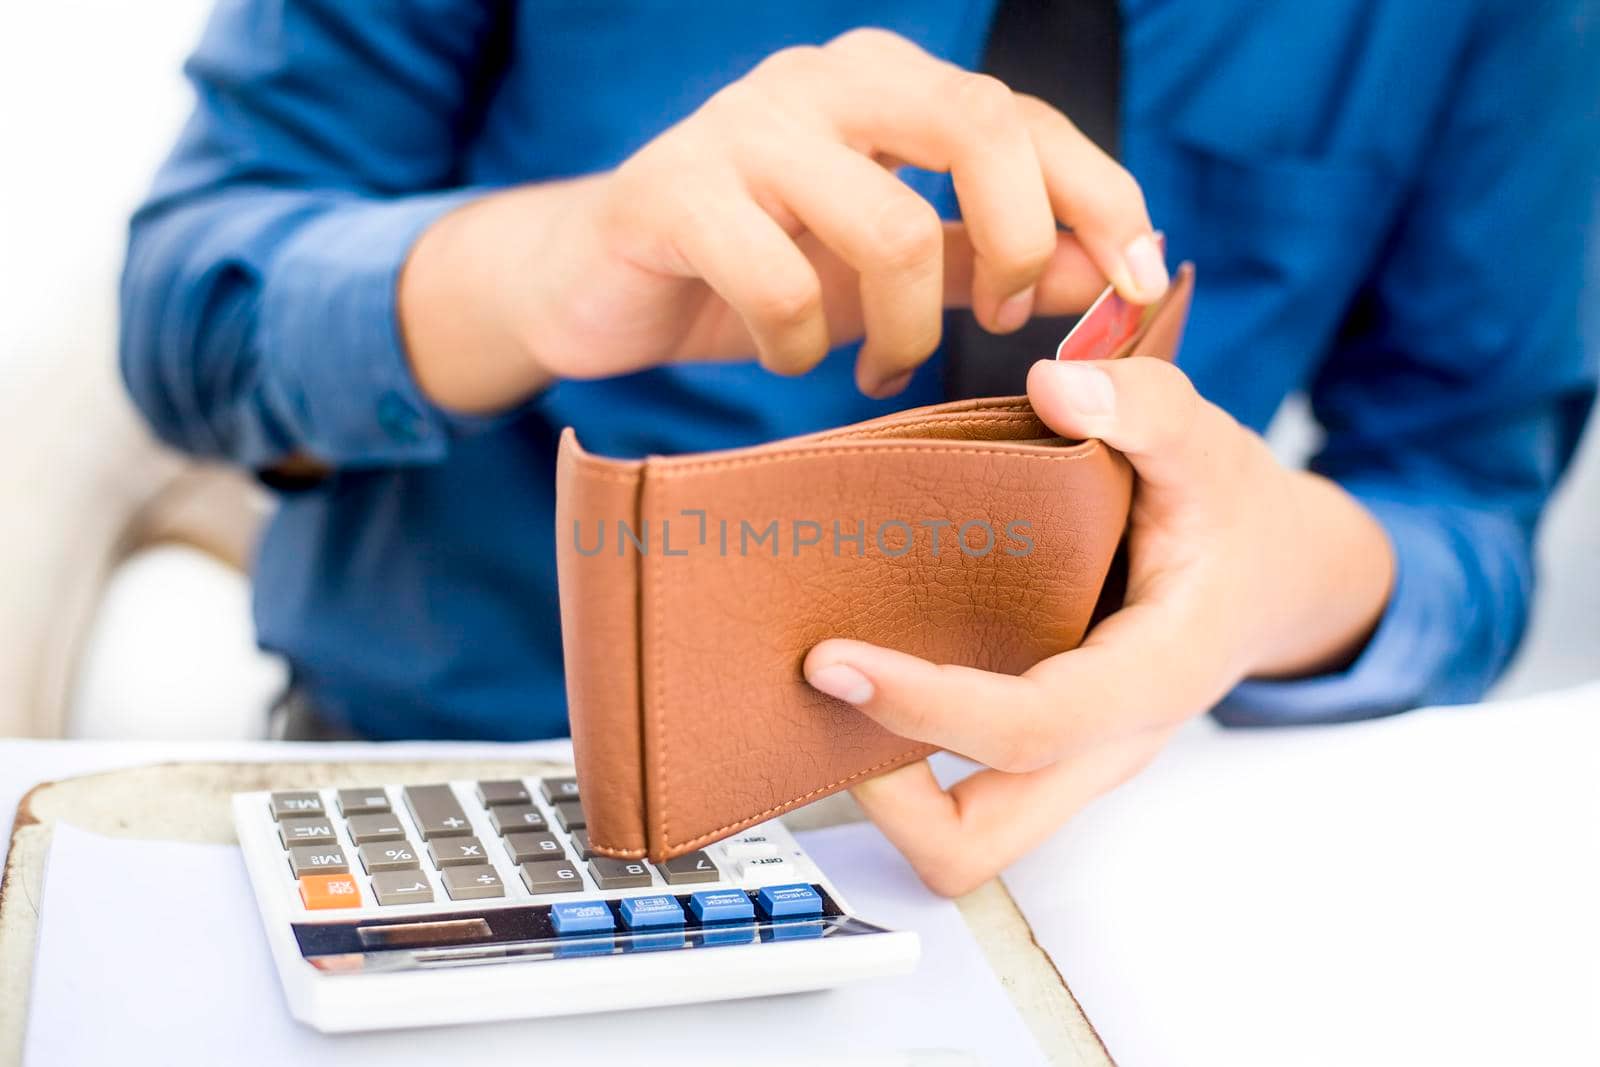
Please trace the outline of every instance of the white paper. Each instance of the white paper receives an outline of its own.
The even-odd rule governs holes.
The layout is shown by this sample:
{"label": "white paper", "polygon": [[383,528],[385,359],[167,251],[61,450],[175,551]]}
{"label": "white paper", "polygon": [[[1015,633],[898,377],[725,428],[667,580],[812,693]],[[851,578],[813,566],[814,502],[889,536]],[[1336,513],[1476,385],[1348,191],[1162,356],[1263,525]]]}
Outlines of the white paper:
{"label": "white paper", "polygon": [[574,1017],[382,1033],[323,1036],[288,1016],[240,854],[235,847],[112,839],[58,823],[48,861],[25,1059],[33,1067],[75,1064],[291,1064],[530,1063],[548,1064],[789,1062],[1026,1064],[1043,1062],[1040,1051],[953,905],[928,894],[877,831],[862,824],[800,834],[801,841],[864,918],[921,934],[924,958],[914,974],[791,996]]}
{"label": "white paper", "polygon": [[1499,705],[1425,711],[1360,725],[1245,732],[1197,723],[1141,777],[1101,799],[1004,879],[1120,1067],[1155,1065],[1598,1064],[1600,1054],[1600,685],[1578,690]]}

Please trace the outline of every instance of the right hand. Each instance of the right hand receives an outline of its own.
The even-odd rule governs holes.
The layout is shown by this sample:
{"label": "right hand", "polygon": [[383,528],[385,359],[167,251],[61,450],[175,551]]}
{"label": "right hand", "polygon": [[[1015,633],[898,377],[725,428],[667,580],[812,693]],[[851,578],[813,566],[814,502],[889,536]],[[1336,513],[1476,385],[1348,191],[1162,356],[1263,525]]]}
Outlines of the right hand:
{"label": "right hand", "polygon": [[[1109,280],[1130,300],[1145,304],[1162,295],[1168,278],[1137,183],[1056,110],[985,75],[966,72],[885,31],[857,29],[825,45],[778,51],[610,173],[494,193],[442,217],[419,239],[401,276],[399,316],[418,381],[434,401],[456,410],[487,411],[511,405],[554,379],[607,377],[673,361],[755,358],[778,374],[803,374],[836,345],[865,336],[855,375],[862,391],[875,397],[896,394],[939,343],[943,308],[970,305],[986,330],[1010,333],[1034,315],[1080,311]],[[892,171],[901,164],[951,172],[965,222],[947,224]]]}

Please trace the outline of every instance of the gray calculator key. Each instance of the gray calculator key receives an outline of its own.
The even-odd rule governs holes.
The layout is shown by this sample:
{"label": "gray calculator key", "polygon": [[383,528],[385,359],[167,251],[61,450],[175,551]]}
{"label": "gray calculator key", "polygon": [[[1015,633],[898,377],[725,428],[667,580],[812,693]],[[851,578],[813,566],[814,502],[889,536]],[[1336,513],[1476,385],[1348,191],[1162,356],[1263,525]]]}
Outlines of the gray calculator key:
{"label": "gray calculator key", "polygon": [[548,825],[544,815],[536,808],[526,804],[497,807],[490,810],[489,817],[491,825],[503,836],[514,832],[547,830]]}
{"label": "gray calculator key", "polygon": [[717,881],[720,877],[720,872],[704,851],[695,851],[666,861],[657,866],[668,884],[674,885]]}
{"label": "gray calculator key", "polygon": [[372,889],[379,905],[395,905],[433,902],[434,897],[433,891],[426,878],[413,871],[382,871],[372,875]]}
{"label": "gray calculator key", "polygon": [[653,883],[648,868],[643,860],[622,860],[597,856],[588,861],[589,870],[600,890],[647,887]]}
{"label": "gray calculator key", "polygon": [[505,838],[505,844],[513,862],[518,864],[539,860],[557,860],[567,858],[566,853],[559,839],[549,832],[509,833]]}
{"label": "gray calculator key", "polygon": [[477,788],[478,799],[487,807],[494,807],[502,805],[525,805],[531,803],[531,796],[521,781],[509,780],[479,781]]}
{"label": "gray calculator key", "polygon": [[415,849],[408,842],[400,841],[392,842],[376,842],[360,845],[357,852],[365,871],[370,874],[387,871],[413,871],[421,869]]}
{"label": "gray calculator key", "polygon": [[443,880],[446,891],[452,900],[496,898],[505,896],[505,888],[494,868],[486,865],[449,867],[443,871]]}
{"label": "gray calculator key", "polygon": [[319,794],[312,791],[295,791],[293,792],[275,792],[270,795],[271,811],[275,820],[287,817],[321,816],[326,814]]}
{"label": "gray calculator key", "polygon": [[591,844],[587,829],[572,831],[570,835],[573,848],[577,853],[578,859],[587,861],[595,854]]}
{"label": "gray calculator key", "polygon": [[586,820],[581,802],[574,800],[567,800],[554,803],[558,821],[564,829],[569,831],[586,827]]}
{"label": "gray calculator key", "polygon": [[349,869],[348,861],[342,849],[335,845],[307,845],[294,847],[289,850],[289,859],[292,872],[297,879],[305,874],[325,873],[347,873]]}
{"label": "gray calculator key", "polygon": [[284,847],[288,848],[298,845],[323,844],[333,844],[336,840],[331,819],[323,818],[294,817],[278,820],[279,834]]}
{"label": "gray calculator key", "polygon": [[428,846],[429,855],[435,867],[441,869],[460,866],[475,866],[484,864],[487,860],[484,847],[476,837],[466,838],[445,838],[430,842]]}
{"label": "gray calculator key", "polygon": [[541,785],[541,791],[546,800],[553,804],[566,800],[579,800],[580,794],[577,778],[570,777],[543,778]]}
{"label": "gray calculator key", "polygon": [[340,813],[347,818],[353,816],[386,813],[391,810],[389,799],[385,791],[380,786],[371,788],[350,788],[338,790],[337,801]]}
{"label": "gray calculator key", "polygon": [[352,816],[347,819],[347,824],[352,840],[358,845],[376,841],[401,840],[405,839],[405,830],[400,819],[392,813],[382,814],[360,815]]}
{"label": "gray calculator key", "polygon": [[574,892],[582,889],[582,880],[578,869],[570,862],[559,860],[550,860],[524,863],[520,867],[521,876],[529,892],[536,894]]}
{"label": "gray calculator key", "polygon": [[436,837],[465,836],[472,834],[471,825],[450,787],[445,784],[406,786],[403,792],[407,807],[417,825],[419,832],[426,841]]}

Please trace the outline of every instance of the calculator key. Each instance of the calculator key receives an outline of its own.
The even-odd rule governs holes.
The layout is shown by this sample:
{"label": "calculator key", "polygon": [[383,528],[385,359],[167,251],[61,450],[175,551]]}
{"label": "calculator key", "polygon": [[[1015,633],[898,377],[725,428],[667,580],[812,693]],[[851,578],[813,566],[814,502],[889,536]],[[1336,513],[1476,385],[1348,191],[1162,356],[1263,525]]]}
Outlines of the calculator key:
{"label": "calculator key", "polygon": [[546,800],[553,804],[566,800],[578,800],[580,796],[578,780],[574,777],[555,777],[542,779],[541,792]]}
{"label": "calculator key", "polygon": [[564,935],[613,930],[615,925],[614,915],[608,905],[599,901],[558,902],[551,905],[551,921],[558,935]]}
{"label": "calculator key", "polygon": [[464,812],[448,784],[405,786],[403,793],[407,807],[424,840],[431,840],[436,837],[463,836],[471,835],[472,830]]}
{"label": "calculator key", "polygon": [[383,871],[372,875],[372,889],[378,904],[386,906],[419,903],[431,903],[434,899],[434,893],[426,878],[414,871]]}
{"label": "calculator key", "polygon": [[368,814],[351,816],[347,820],[347,826],[353,841],[358,845],[370,842],[393,840],[403,840],[406,835],[400,819],[392,813],[385,814]]}
{"label": "calculator key", "polygon": [[503,836],[512,832],[525,831],[542,831],[548,828],[544,814],[529,804],[496,807],[490,810],[489,819],[496,831]]}
{"label": "calculator key", "polygon": [[624,924],[631,929],[671,926],[682,926],[685,922],[685,916],[682,908],[675,897],[668,895],[656,895],[622,899],[619,906]]}
{"label": "calculator key", "polygon": [[739,865],[739,874],[741,882],[750,887],[779,884],[794,881],[799,875],[798,866],[785,856],[765,856],[742,861]]}
{"label": "calculator key", "polygon": [[665,881],[674,885],[718,881],[721,875],[715,865],[704,851],[695,851],[657,865]]}
{"label": "calculator key", "polygon": [[625,860],[596,856],[588,862],[588,867],[597,887],[603,890],[645,887],[652,884],[651,874],[643,861]]}
{"label": "calculator key", "polygon": [[549,832],[509,833],[505,838],[505,845],[513,861],[520,864],[532,861],[566,859],[566,853],[559,839]]}
{"label": "calculator key", "polygon": [[325,814],[320,794],[310,791],[297,791],[293,792],[275,792],[270,795],[270,804],[273,817],[280,820],[286,817],[307,816],[321,816]]}
{"label": "calculator key", "polygon": [[386,813],[391,810],[387,793],[380,787],[372,788],[353,788],[342,789],[337,792],[337,802],[340,813],[347,818],[354,816]]}
{"label": "calculator key", "polygon": [[731,840],[723,846],[725,855],[728,859],[737,861],[777,855],[778,850],[777,845],[762,835],[752,835]]}
{"label": "calculator key", "polygon": [[535,894],[573,892],[582,889],[582,880],[579,871],[572,863],[562,860],[548,860],[523,863],[520,867],[521,876],[529,892]]}
{"label": "calculator key", "polygon": [[451,867],[484,865],[487,859],[484,847],[476,837],[467,838],[446,838],[433,841],[427,845],[430,858],[435,867],[442,870]]}
{"label": "calculator key", "polygon": [[524,805],[531,803],[531,796],[521,781],[509,780],[479,781],[477,788],[478,799],[487,807],[513,804]]}
{"label": "calculator key", "polygon": [[745,921],[753,920],[755,914],[754,907],[747,893],[737,890],[722,889],[695,893],[690,898],[689,908],[699,920],[706,923]]}
{"label": "calculator key", "polygon": [[408,842],[374,842],[358,846],[357,853],[365,871],[370,874],[387,871],[413,871],[421,868],[416,852]]}
{"label": "calculator key", "polygon": [[308,845],[292,847],[289,851],[289,859],[292,872],[297,879],[308,874],[325,873],[347,873],[349,869],[348,861],[342,849],[335,845]]}
{"label": "calculator key", "polygon": [[496,898],[505,896],[505,888],[494,868],[486,865],[449,867],[443,871],[443,881],[445,889],[452,900]]}
{"label": "calculator key", "polygon": [[585,861],[593,857],[595,853],[592,847],[587,830],[575,830],[570,833],[572,847],[577,854],[578,859]]}
{"label": "calculator key", "polygon": [[360,891],[355,878],[348,874],[323,873],[306,875],[299,878],[299,890],[304,907],[309,910],[316,910],[359,907],[361,903]]}
{"label": "calculator key", "polygon": [[580,802],[575,800],[559,801],[554,804],[557,818],[564,830],[582,829],[586,827],[586,819]]}
{"label": "calculator key", "polygon": [[303,844],[333,844],[336,840],[331,820],[324,818],[293,817],[280,819],[278,824],[280,838],[285,848]]}
{"label": "calculator key", "polygon": [[767,886],[759,891],[757,898],[764,913],[773,918],[821,915],[823,908],[822,898],[811,885],[802,883]]}

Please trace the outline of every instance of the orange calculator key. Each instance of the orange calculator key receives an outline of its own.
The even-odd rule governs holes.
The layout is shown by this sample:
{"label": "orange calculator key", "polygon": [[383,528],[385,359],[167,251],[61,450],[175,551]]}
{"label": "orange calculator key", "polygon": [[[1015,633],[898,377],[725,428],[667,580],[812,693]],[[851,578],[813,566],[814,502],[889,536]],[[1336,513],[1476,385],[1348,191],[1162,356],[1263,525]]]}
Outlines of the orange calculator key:
{"label": "orange calculator key", "polygon": [[355,877],[350,874],[312,874],[302,876],[299,880],[301,898],[306,909],[313,910],[357,907],[361,906],[361,897]]}

